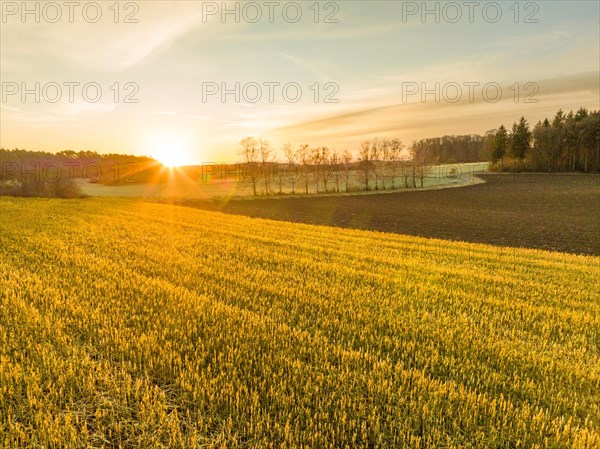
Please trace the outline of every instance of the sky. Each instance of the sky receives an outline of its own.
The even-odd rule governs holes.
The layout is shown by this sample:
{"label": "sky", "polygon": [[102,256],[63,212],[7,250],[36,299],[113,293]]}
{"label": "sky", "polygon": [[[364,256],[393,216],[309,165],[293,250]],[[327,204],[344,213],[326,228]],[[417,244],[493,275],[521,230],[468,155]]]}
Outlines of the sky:
{"label": "sky", "polygon": [[378,137],[398,137],[408,146],[413,140],[450,134],[480,134],[524,116],[533,124],[560,109],[600,109],[600,1],[547,1],[529,2],[410,2],[396,1],[202,2],[198,1],[78,2],[74,7],[61,2],[1,2],[0,57],[1,102],[0,107],[0,143],[1,147],[48,151],[78,150],[146,155],[183,164],[210,162],[233,162],[239,159],[239,140],[249,136],[268,138],[276,150],[288,142],[356,151],[363,140]]}

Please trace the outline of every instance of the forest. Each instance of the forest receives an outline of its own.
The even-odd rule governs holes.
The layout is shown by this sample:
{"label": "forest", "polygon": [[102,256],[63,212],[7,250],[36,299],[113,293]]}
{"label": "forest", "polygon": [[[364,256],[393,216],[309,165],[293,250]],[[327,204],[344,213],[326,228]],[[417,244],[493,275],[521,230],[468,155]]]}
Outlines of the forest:
{"label": "forest", "polygon": [[491,160],[493,170],[500,171],[570,172],[596,173],[600,172],[600,111],[590,111],[581,107],[575,114],[572,110],[567,115],[560,109],[551,120],[547,118],[537,123],[532,129],[527,120],[523,117],[513,124],[510,130],[503,125],[486,135],[488,145],[492,147]]}

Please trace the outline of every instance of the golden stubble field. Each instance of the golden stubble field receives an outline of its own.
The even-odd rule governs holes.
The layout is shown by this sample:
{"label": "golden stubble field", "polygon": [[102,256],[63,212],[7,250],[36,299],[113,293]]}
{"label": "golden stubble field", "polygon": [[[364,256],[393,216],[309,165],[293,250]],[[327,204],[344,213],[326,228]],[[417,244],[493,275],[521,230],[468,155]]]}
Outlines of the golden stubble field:
{"label": "golden stubble field", "polygon": [[0,198],[0,443],[5,447],[132,447],[414,448],[517,448],[594,448],[600,446],[600,323],[600,258],[425,239],[389,234],[270,221],[126,199],[49,200]]}

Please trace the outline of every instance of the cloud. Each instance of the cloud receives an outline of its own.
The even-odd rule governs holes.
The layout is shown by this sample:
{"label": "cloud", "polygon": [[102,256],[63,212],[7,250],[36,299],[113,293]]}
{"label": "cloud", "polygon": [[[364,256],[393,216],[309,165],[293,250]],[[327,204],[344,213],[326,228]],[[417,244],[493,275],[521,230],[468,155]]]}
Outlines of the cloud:
{"label": "cloud", "polygon": [[8,123],[19,123],[43,126],[47,126],[51,124],[57,124],[61,122],[70,122],[74,120],[81,119],[83,115],[114,112],[115,108],[115,104],[92,103],[81,101],[82,102],[56,104],[42,108],[36,107],[35,109],[31,107],[19,108],[5,105],[1,105],[2,116],[2,120]]}
{"label": "cloud", "polygon": [[541,80],[536,83],[539,87],[539,93],[529,100],[538,100],[538,103],[524,103],[525,95],[521,96],[518,103],[514,102],[513,94],[508,85],[501,86],[504,93],[503,99],[495,103],[487,101],[481,96],[475,96],[472,102],[466,95],[458,103],[442,102],[436,103],[431,96],[429,102],[398,103],[358,110],[270,130],[267,135],[281,140],[327,141],[331,144],[344,144],[375,135],[386,136],[398,135],[409,140],[446,134],[473,133],[483,133],[486,129],[481,129],[503,121],[513,121],[523,114],[532,121],[553,115],[558,108],[568,109],[582,106],[593,108],[598,106],[599,88],[598,84],[599,72],[586,72],[574,75]]}
{"label": "cloud", "polygon": [[309,61],[297,56],[284,52],[278,53],[285,59],[291,62],[298,67],[316,76],[320,80],[329,80],[333,78],[315,65],[317,65],[313,59]]}
{"label": "cloud", "polygon": [[209,120],[214,120],[214,117],[212,117],[201,115],[186,115],[183,117],[197,120],[206,120],[211,121]]}
{"label": "cloud", "polygon": [[[241,41],[245,42],[252,41],[256,42],[261,41],[300,41],[304,42],[311,41],[319,42],[328,41],[344,41],[355,38],[364,38],[389,33],[398,29],[399,25],[396,21],[391,23],[362,26],[358,23],[340,29],[341,24],[335,26],[328,29],[318,28],[314,24],[310,24],[314,32],[307,33],[307,28],[303,27],[300,31],[292,30],[286,27],[278,30],[269,29],[263,32],[225,33],[214,36],[215,39],[226,41]],[[411,24],[401,24],[404,30],[415,27],[417,25]]]}
{"label": "cloud", "polygon": [[201,9],[192,2],[139,2],[139,12],[134,16],[138,23],[115,23],[108,3],[102,3],[103,19],[96,23],[89,23],[76,14],[74,23],[21,22],[18,18],[2,25],[2,62],[5,70],[21,70],[32,67],[36,61],[51,60],[55,62],[59,61],[90,70],[105,72],[118,72],[140,63],[160,48],[168,44],[201,23]]}

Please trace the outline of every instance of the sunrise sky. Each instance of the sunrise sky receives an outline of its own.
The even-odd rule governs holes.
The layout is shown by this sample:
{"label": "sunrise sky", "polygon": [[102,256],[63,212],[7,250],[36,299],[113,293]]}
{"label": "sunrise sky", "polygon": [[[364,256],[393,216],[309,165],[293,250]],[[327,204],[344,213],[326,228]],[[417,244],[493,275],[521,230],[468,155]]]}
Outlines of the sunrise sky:
{"label": "sunrise sky", "polygon": [[[176,152],[182,163],[235,162],[238,141],[247,136],[267,136],[276,147],[288,141],[356,150],[362,139],[378,136],[395,136],[404,141],[447,134],[482,133],[503,123],[509,125],[523,114],[532,122],[554,114],[557,109],[599,108],[599,2],[562,1],[520,2],[517,24],[513,2],[501,2],[502,17],[494,24],[484,18],[482,9],[488,2],[479,2],[469,23],[469,9],[460,1],[462,18],[452,24],[456,11],[440,7],[440,24],[432,13],[423,20],[420,11],[408,16],[411,6],[422,7],[420,2],[339,1],[333,6],[321,1],[317,24],[313,2],[297,2],[303,15],[295,24],[283,17],[283,2],[274,6],[273,24],[269,19],[269,5],[258,1],[263,17],[254,24],[245,20],[241,10],[247,2],[240,3],[240,22],[231,14],[222,18],[219,3],[188,1],[173,2],[145,1],[120,4],[119,23],[115,23],[112,2],[99,2],[103,16],[95,23],[85,21],[81,10],[74,10],[73,24],[69,22],[68,9],[63,7],[62,18],[53,24],[44,19],[56,16],[53,10],[40,11],[40,24],[32,13],[22,20],[21,2],[2,2],[0,75],[2,82],[0,145],[7,148],[53,151],[68,149],[159,156]],[[264,99],[255,103],[214,95],[203,99],[203,83],[225,83],[233,89],[236,82],[261,84]],[[455,82],[464,87],[462,100],[436,102],[432,94],[422,103],[420,93],[403,98],[408,85],[435,87],[435,83]],[[33,89],[37,81],[41,87],[55,82],[62,86],[62,97],[55,103],[14,92],[14,86]],[[297,83],[303,92],[297,104],[285,101],[280,87],[274,87],[274,102],[269,103],[267,83]],[[77,86],[71,103],[65,83],[97,83],[103,90],[98,102],[86,101]],[[482,98],[482,85],[495,82],[502,87],[502,100],[493,103]],[[533,90],[521,91],[516,103],[511,85],[533,83],[540,89],[532,96],[538,103],[523,103]],[[338,103],[324,103],[324,96],[334,91],[329,82],[340,87],[333,97]],[[464,83],[478,83],[471,101]],[[316,103],[311,86],[319,85],[320,97]],[[130,92],[138,103],[125,103],[123,99]],[[45,93],[52,100],[56,92],[50,84]],[[256,9],[245,9],[246,16],[253,19]],[[331,13],[338,23],[323,23]],[[128,14],[138,23],[122,23]],[[119,99],[115,102],[115,83],[119,83]]]}

